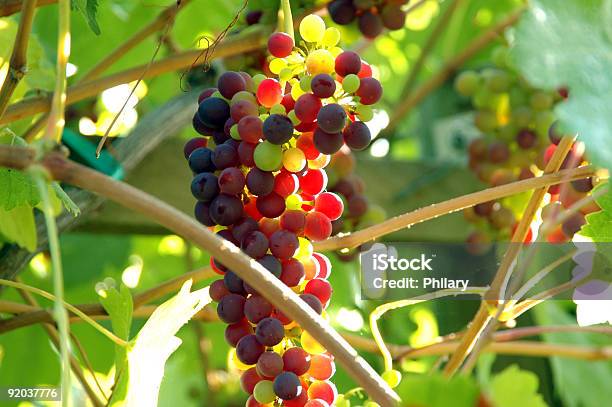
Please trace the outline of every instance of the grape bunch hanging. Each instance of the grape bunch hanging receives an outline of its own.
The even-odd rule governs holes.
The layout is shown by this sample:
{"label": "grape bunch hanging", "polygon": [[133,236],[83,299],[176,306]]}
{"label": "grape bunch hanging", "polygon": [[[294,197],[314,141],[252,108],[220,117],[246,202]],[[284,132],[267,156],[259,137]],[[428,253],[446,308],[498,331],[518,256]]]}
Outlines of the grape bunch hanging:
{"label": "grape bunch hanging", "polygon": [[[468,149],[470,169],[484,182],[492,186],[496,186],[533,177],[541,173],[552,156],[562,136],[552,110],[555,104],[568,97],[567,90],[549,91],[534,88],[507,65],[507,47],[498,47],[493,54],[494,66],[479,71],[465,71],[456,77],[455,88],[460,94],[470,98],[474,109],[474,124],[484,134],[471,142]],[[509,239],[520,219],[521,208],[517,208],[509,199],[479,204],[464,211],[465,218],[477,228],[467,239],[474,252],[485,251],[492,238],[503,240]],[[549,197],[547,205],[542,208],[542,219],[546,220],[556,216],[561,211],[587,195],[593,189],[595,180],[590,178],[550,187],[548,191]],[[580,230],[585,221],[585,215],[600,210],[596,203],[585,206],[550,233],[547,239],[551,242],[567,242]],[[588,162],[582,142],[575,142],[560,169],[574,168]],[[530,230],[525,240],[531,241],[534,233]]]}
{"label": "grape bunch hanging", "polygon": [[385,28],[392,30],[398,30],[404,27],[406,17],[406,13],[403,8],[410,0],[332,0],[327,6],[329,14],[333,21],[340,25],[348,25],[356,21],[357,26],[360,32],[367,38],[373,39],[380,35]]}
{"label": "grape bunch hanging", "polygon": [[[292,37],[284,33],[275,33],[268,40],[270,70],[278,77],[267,77],[262,74],[251,76],[244,72],[226,72],[218,78],[217,88],[206,90],[200,95],[198,109],[193,121],[194,129],[202,136],[187,142],[184,152],[194,176],[190,189],[196,199],[195,216],[197,220],[240,248],[297,293],[306,305],[325,317],[333,289],[327,280],[332,266],[324,255],[314,252],[311,242],[328,238],[332,232],[332,222],[340,218],[344,205],[339,196],[326,190],[327,176],[324,169],[330,161],[330,156],[345,146],[354,150],[366,149],[372,138],[365,123],[373,117],[372,107],[381,97],[382,89],[378,80],[372,77],[372,68],[355,53],[338,48],[340,34],[336,28],[327,28],[320,17],[311,14],[301,21],[299,32],[303,40],[297,48]],[[307,333],[216,259],[211,259],[212,269],[224,277],[211,285],[211,297],[218,302],[217,311],[219,318],[227,324],[225,338],[234,349],[234,363],[242,371],[241,386],[250,396],[246,405],[256,406],[274,403],[290,406],[328,406],[334,403],[338,392],[330,379],[335,370],[333,357]]]}

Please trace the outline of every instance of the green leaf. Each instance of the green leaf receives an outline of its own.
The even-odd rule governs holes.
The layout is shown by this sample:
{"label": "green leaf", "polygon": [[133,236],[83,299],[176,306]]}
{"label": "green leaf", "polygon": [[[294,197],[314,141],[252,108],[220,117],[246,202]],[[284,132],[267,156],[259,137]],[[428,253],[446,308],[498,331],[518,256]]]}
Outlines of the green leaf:
{"label": "green leaf", "polygon": [[[602,400],[612,400],[612,386],[608,385],[612,382],[612,363],[608,361],[593,361],[551,356],[550,361],[556,390],[563,401],[562,405],[569,407],[602,407]],[[533,309],[534,318],[538,325],[576,325],[575,317],[563,310],[561,301],[546,301]],[[549,343],[560,343],[587,346],[599,345],[604,346],[609,345],[609,338],[604,335],[591,334],[580,332],[574,333],[564,332],[562,333],[548,333],[542,335],[543,340]]]}
{"label": "green leaf", "polygon": [[100,35],[101,31],[97,21],[98,0],[72,0],[72,8],[76,9],[82,13],[91,29],[96,35]]}
{"label": "green leaf", "polygon": [[158,394],[167,359],[181,345],[181,340],[175,336],[179,329],[191,319],[198,311],[211,302],[208,287],[190,293],[192,280],[188,280],[183,285],[178,294],[158,307],[147,321],[134,340],[130,344],[127,353],[127,363],[121,369],[121,374],[109,405],[113,406],[126,405],[157,405]]}
{"label": "green leaf", "polygon": [[396,389],[404,405],[412,405],[432,407],[471,407],[475,406],[478,399],[479,393],[478,387],[471,377],[465,376],[457,376],[449,379],[441,375],[423,375],[405,374],[398,388]]}
{"label": "green leaf", "polygon": [[[6,210],[10,210],[18,206],[27,205],[33,207],[41,201],[35,185],[31,177],[24,173],[13,169],[4,168],[0,168],[0,207]],[[0,131],[0,144],[21,146],[26,145],[25,141],[13,133],[9,129],[5,128]]]}
{"label": "green leaf", "polygon": [[[132,296],[128,288],[122,283],[119,291],[113,287],[105,289],[99,292],[100,298],[100,302],[110,317],[114,333],[119,337],[125,340],[129,340],[129,335],[132,322],[133,308],[133,301]],[[115,374],[117,379],[122,372],[117,368],[122,366],[126,366],[127,360],[127,349],[116,344],[115,351],[115,366],[117,367]]]}
{"label": "green leaf", "polygon": [[35,220],[32,207],[25,205],[6,210],[0,207],[0,240],[4,240],[9,242],[13,242],[31,252],[35,252],[37,245],[37,237]]}
{"label": "green leaf", "polygon": [[[586,215],[586,223],[582,228],[580,234],[591,238],[596,242],[612,242],[612,194],[608,193],[597,199],[596,201],[601,209],[600,211]],[[610,184],[606,183],[597,187],[594,192]]]}
{"label": "green leaf", "polygon": [[595,163],[612,169],[612,145],[609,141],[612,130],[612,78],[609,74],[612,70],[612,35],[610,34],[612,3],[606,0],[534,0],[518,25],[515,34],[516,44],[512,54],[517,68],[535,86],[552,89],[565,86],[569,88],[570,96],[568,100],[557,105],[555,111],[565,129],[579,134],[580,139],[585,142],[590,159]]}
{"label": "green leaf", "polygon": [[547,405],[540,394],[538,394],[539,381],[537,375],[532,372],[519,369],[517,365],[512,365],[493,377],[490,384],[490,396],[493,402],[496,407],[514,407],[518,406],[525,407],[546,407]]}

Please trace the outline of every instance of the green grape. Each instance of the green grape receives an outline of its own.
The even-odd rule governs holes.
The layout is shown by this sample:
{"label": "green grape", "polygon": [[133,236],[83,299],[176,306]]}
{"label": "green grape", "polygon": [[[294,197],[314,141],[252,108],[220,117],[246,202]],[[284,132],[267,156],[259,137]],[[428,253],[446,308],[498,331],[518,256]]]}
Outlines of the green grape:
{"label": "green grape", "polygon": [[357,91],[360,85],[360,79],[357,75],[353,74],[350,74],[343,78],[342,85],[343,89],[348,93],[353,93]]}
{"label": "green grape", "polygon": [[273,105],[270,109],[270,114],[278,114],[285,115],[286,113],[286,108],[281,104],[275,104],[277,105]]}
{"label": "green grape", "polygon": [[488,110],[494,111],[495,110],[500,99],[497,95],[489,91],[486,87],[481,87],[483,88],[478,89],[474,95],[472,100],[475,107],[479,109]]}
{"label": "green grape", "polygon": [[548,135],[548,130],[552,125],[555,121],[555,117],[554,113],[550,110],[544,110],[536,113],[535,120],[535,125],[536,131],[539,135],[546,136]]}
{"label": "green grape", "polygon": [[299,32],[304,41],[309,42],[316,43],[320,42],[323,38],[325,34],[326,28],[325,23],[322,18],[316,15],[312,14],[304,18],[301,22],[299,26]]}
{"label": "green grape", "polygon": [[517,132],[518,132],[515,126],[511,123],[501,127],[498,132],[499,138],[507,142],[511,142],[515,140]]}
{"label": "green grape", "polygon": [[477,111],[474,118],[474,123],[478,129],[485,133],[493,131],[497,127],[498,123],[496,116],[494,113],[487,111]]}
{"label": "green grape", "polygon": [[[299,194],[290,194],[286,199],[286,208],[289,210],[300,210],[302,205],[302,200]],[[297,238],[300,239],[302,238]]]}
{"label": "green grape", "polygon": [[299,125],[301,121],[298,119],[296,115],[294,110],[291,110],[287,115],[288,117],[291,121],[294,126],[295,126]]}
{"label": "green grape", "polygon": [[485,80],[485,85],[491,92],[496,93],[500,93],[505,92],[509,89],[511,82],[510,77],[506,71],[495,69],[489,69],[482,73]]}
{"label": "green grape", "polygon": [[512,110],[512,120],[518,128],[524,128],[529,126],[533,119],[533,112],[530,107],[524,106],[520,106]]}
{"label": "green grape", "polygon": [[364,402],[363,407],[379,407],[381,406],[377,403],[373,401],[369,400],[368,400]]}
{"label": "green grape", "polygon": [[255,87],[256,89],[259,85],[266,77],[264,74],[257,74],[252,77]]}
{"label": "green grape", "polygon": [[335,407],[350,407],[351,405],[350,401],[343,395],[339,395],[336,397],[335,404],[334,402]]}
{"label": "green grape", "polygon": [[312,77],[308,75],[304,75],[299,81],[300,87],[304,92],[309,92],[311,91],[311,87]]}
{"label": "green grape", "polygon": [[500,46],[494,49],[492,53],[492,60],[495,65],[501,68],[506,68],[508,64],[509,55],[508,54],[508,50],[506,47]]}
{"label": "green grape", "polygon": [[230,105],[234,105],[236,103],[240,101],[247,101],[251,102],[256,105],[257,105],[257,101],[253,93],[246,91],[238,91],[232,98]]}
{"label": "green grape", "polygon": [[520,106],[527,105],[528,103],[528,99],[526,94],[524,90],[519,87],[515,86],[513,86],[509,91],[510,104],[514,107],[516,106]]}
{"label": "green grape", "polygon": [[381,376],[386,383],[392,388],[394,388],[398,386],[401,380],[402,376],[400,372],[397,370],[394,369],[383,372],[382,376]]}
{"label": "green grape", "polygon": [[372,107],[368,105],[363,105],[359,104],[356,108],[356,112],[359,117],[361,121],[366,122],[372,120],[374,114],[373,113]]}
{"label": "green grape", "polygon": [[288,68],[284,68],[280,71],[279,76],[280,80],[282,81],[286,81],[290,80],[293,76],[293,73],[292,69]]}
{"label": "green grape", "polygon": [[464,71],[457,76],[454,83],[454,86],[457,92],[464,96],[468,97],[475,94],[480,84],[480,77],[478,73],[474,71]]}
{"label": "green grape", "polygon": [[254,152],[254,159],[256,166],[260,169],[264,171],[276,171],[281,167],[282,163],[282,147],[279,145],[275,145],[265,141],[257,145]]}
{"label": "green grape", "polygon": [[241,138],[238,132],[238,126],[239,125],[235,124],[230,128],[230,135],[233,139],[241,141]]}
{"label": "green grape", "polygon": [[337,28],[333,27],[331,27],[326,29],[322,40],[322,43],[324,46],[329,48],[334,47],[339,43],[341,36],[340,32]]}
{"label": "green grape", "polygon": [[260,380],[255,386],[253,391],[253,395],[256,401],[261,404],[273,403],[276,398],[273,388],[273,382],[268,380]]}
{"label": "green grape", "polygon": [[554,101],[551,95],[543,91],[539,91],[532,94],[530,98],[530,104],[533,109],[538,110],[547,110],[551,108]]}

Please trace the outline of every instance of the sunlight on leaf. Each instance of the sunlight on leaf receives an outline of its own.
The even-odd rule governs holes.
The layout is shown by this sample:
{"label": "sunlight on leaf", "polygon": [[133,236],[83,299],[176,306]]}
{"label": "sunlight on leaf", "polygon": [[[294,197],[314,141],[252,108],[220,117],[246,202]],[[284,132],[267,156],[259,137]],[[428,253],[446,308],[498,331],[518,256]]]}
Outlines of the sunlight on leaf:
{"label": "sunlight on leaf", "polygon": [[192,280],[188,280],[182,287],[178,294],[158,307],[147,321],[127,350],[127,365],[123,367],[122,371],[110,404],[114,406],[152,406],[157,405],[158,394],[166,362],[169,357],[181,345],[181,340],[175,336],[179,329],[191,319],[195,314],[212,301],[209,295],[208,287],[191,292]]}
{"label": "sunlight on leaf", "polygon": [[525,407],[546,407],[547,405],[540,394],[538,394],[539,381],[538,377],[535,373],[528,371],[519,369],[517,365],[512,365],[491,379],[490,395],[496,407],[514,407],[518,406]]}

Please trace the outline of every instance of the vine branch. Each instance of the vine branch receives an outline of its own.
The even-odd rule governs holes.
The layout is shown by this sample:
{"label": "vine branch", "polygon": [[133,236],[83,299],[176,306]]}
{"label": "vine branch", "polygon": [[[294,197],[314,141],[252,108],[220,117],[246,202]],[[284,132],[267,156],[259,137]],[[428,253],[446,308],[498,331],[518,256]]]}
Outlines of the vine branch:
{"label": "vine branch", "polygon": [[[66,104],[68,105],[98,94],[104,90],[118,85],[131,82],[138,79],[149,64],[144,64],[139,66],[122,71],[97,79],[87,81],[68,87],[66,94]],[[260,48],[265,42],[268,27],[261,27],[246,34],[233,36],[218,44],[209,56],[209,60],[240,54]],[[40,113],[48,112],[50,108],[51,98],[43,96],[20,101],[11,105],[6,109],[4,116],[0,118],[0,125],[5,124]],[[164,58],[152,63],[143,78],[145,79],[192,66],[194,60],[201,54],[202,50],[189,50]]]}
{"label": "vine branch", "polygon": [[487,189],[458,197],[415,210],[395,217],[381,223],[350,234],[334,237],[314,243],[315,250],[322,251],[328,251],[356,247],[364,243],[385,235],[421,222],[458,211],[477,204],[494,200],[531,190],[574,180],[592,177],[595,173],[594,167],[584,166],[579,168],[560,171]]}
{"label": "vine branch", "polygon": [[[0,3],[0,17],[4,17],[12,15],[21,11],[24,3],[28,0],[2,0]],[[58,0],[38,0],[36,5],[37,7],[44,6],[57,3]]]}
{"label": "vine branch", "polygon": [[24,0],[21,10],[21,17],[9,64],[6,78],[0,89],[0,120],[5,113],[11,97],[18,84],[25,75],[27,71],[27,49],[37,2],[37,0]]}

